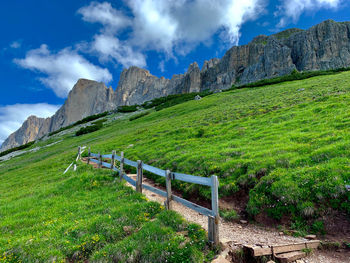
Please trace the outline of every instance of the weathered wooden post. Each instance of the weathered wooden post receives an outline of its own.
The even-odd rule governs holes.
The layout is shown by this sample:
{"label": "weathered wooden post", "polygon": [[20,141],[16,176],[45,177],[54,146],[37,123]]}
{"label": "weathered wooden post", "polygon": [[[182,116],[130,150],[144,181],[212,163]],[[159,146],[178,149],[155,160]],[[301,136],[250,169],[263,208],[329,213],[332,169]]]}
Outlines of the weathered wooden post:
{"label": "weathered wooden post", "polygon": [[91,152],[90,146],[88,149],[88,155],[87,164],[91,163],[90,162]]}
{"label": "weathered wooden post", "polygon": [[121,152],[121,156],[120,167],[119,176],[120,182],[123,178],[123,176],[124,170],[123,172],[124,168],[123,169],[124,165],[124,152]]}
{"label": "weathered wooden post", "polygon": [[166,209],[171,210],[172,208],[172,193],[171,186],[172,174],[169,169],[165,171],[166,184],[167,200],[166,198],[165,205]]}
{"label": "weathered wooden post", "polygon": [[77,160],[80,160],[81,158],[81,146],[78,146],[78,153]]}
{"label": "weathered wooden post", "polygon": [[98,160],[99,160],[98,164],[98,168],[101,168],[102,166],[102,154],[101,156],[100,152],[98,152]]}
{"label": "weathered wooden post", "polygon": [[137,163],[137,176],[136,187],[136,191],[142,193],[142,184],[143,174],[142,165],[142,161],[138,160]]}
{"label": "weathered wooden post", "polygon": [[115,155],[116,151],[114,150],[112,151],[111,166],[112,171],[115,165]]}
{"label": "weathered wooden post", "polygon": [[209,216],[208,219],[208,237],[213,246],[217,246],[219,243],[219,214],[219,207],[218,192],[218,188],[219,184],[217,176],[214,175],[210,178],[212,179],[211,186],[211,190],[212,206],[213,216]]}

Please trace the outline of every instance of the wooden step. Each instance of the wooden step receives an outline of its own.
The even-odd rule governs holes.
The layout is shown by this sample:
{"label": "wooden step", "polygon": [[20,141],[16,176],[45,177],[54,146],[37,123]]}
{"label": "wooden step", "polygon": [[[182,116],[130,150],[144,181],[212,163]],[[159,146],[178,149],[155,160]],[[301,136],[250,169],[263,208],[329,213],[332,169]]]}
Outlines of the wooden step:
{"label": "wooden step", "polygon": [[300,259],[306,256],[306,253],[301,251],[293,251],[295,252],[290,252],[276,255],[275,258],[281,263],[287,263],[295,261],[295,260]]}
{"label": "wooden step", "polygon": [[244,250],[249,254],[254,257],[266,255],[276,254],[290,252],[295,251],[299,251],[305,249],[315,249],[320,245],[320,241],[318,240],[312,240],[314,241],[310,241],[299,243],[295,243],[279,245],[262,246],[254,245],[244,245]]}

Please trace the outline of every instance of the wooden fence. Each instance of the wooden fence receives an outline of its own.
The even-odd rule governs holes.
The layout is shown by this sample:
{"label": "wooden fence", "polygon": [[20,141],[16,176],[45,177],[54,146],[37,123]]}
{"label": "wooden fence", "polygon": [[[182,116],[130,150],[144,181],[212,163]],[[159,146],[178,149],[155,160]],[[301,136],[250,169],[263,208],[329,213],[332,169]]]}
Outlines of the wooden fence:
{"label": "wooden fence", "polygon": [[[176,201],[189,208],[208,217],[208,240],[214,245],[219,245],[219,231],[218,227],[219,221],[218,190],[219,183],[217,176],[205,177],[196,176],[164,170],[148,165],[139,160],[137,162],[126,159],[122,151],[119,157],[114,150],[111,154],[102,155],[99,153],[92,153],[89,147],[87,163],[93,162],[97,164],[99,168],[105,167],[113,170],[119,173],[120,180],[124,179],[129,183],[135,187],[138,192],[142,193],[142,189],[146,189],[166,198],[165,205],[166,209],[172,209],[172,202]],[[173,180],[177,180],[211,187],[211,210],[184,199],[173,194],[171,188],[171,183]],[[165,178],[166,182],[166,191],[142,183],[143,175],[144,170]],[[124,165],[135,167],[137,170],[137,177],[136,181],[131,178],[124,173]],[[78,159],[81,159],[81,147],[78,147]],[[115,165],[115,161],[121,162],[118,170]],[[105,159],[111,159],[110,163],[102,161]]]}

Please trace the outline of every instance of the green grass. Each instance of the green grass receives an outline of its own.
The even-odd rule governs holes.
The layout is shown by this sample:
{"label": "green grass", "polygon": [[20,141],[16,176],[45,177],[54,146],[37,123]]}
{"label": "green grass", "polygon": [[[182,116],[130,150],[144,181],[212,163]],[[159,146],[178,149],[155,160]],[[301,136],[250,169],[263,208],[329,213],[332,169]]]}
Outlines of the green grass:
{"label": "green grass", "polygon": [[[350,213],[349,194],[345,189],[345,184],[349,184],[350,176],[349,153],[350,147],[349,138],[350,116],[348,111],[350,100],[350,72],[324,76],[320,76],[298,81],[294,81],[254,88],[234,90],[208,96],[199,101],[190,101],[153,113],[131,122],[117,122],[98,133],[104,140],[99,139],[91,148],[96,152],[124,151],[127,158],[135,160],[139,159],[158,167],[191,174],[205,176],[218,175],[220,179],[220,196],[233,196],[240,190],[244,190],[249,196],[247,210],[252,218],[260,213],[265,213],[274,218],[279,219],[286,215],[296,219],[315,220],[329,207]],[[210,198],[210,192],[208,188],[194,185],[175,183],[175,187],[184,191],[186,196],[195,195],[205,198]]]}
{"label": "green grass", "polygon": [[[206,232],[195,225],[187,223],[181,216],[172,211],[165,211],[164,207],[155,202],[150,202],[141,194],[137,193],[129,187],[115,179],[115,174],[109,170],[95,170],[90,166],[78,162],[78,167],[76,173],[72,169],[63,175],[63,171],[75,157],[76,145],[86,143],[79,138],[69,134],[64,141],[36,152],[17,157],[0,164],[0,262],[83,262],[87,260],[101,262],[159,262],[202,262],[210,259],[211,254],[207,246]],[[48,142],[37,142],[39,146],[50,143],[55,139]],[[191,234],[192,229],[196,227],[196,234]]]}
{"label": "green grass", "polygon": [[[77,137],[73,134],[57,135],[44,142],[39,141],[34,145],[41,146],[63,139],[59,143],[36,152],[22,155],[0,164],[0,252],[11,251],[24,261],[33,262],[33,258],[43,261],[85,258],[103,261],[101,257],[123,261],[128,257],[143,262],[155,262],[156,256],[168,257],[169,262],[182,261],[181,254],[189,261],[200,261],[206,257],[202,233],[200,239],[192,238],[196,245],[188,247],[182,241],[191,239],[191,225],[186,224],[180,229],[168,220],[174,216],[165,216],[158,204],[146,202],[142,196],[133,192],[122,184],[114,183],[110,171],[94,171],[88,167],[79,164],[77,173],[61,174],[73,159],[79,145],[89,145],[93,152],[109,153],[113,150],[125,152],[125,157],[132,160],[140,160],[163,169],[203,176],[218,175],[220,181],[219,196],[250,195],[246,210],[252,218],[261,213],[266,213],[277,220],[288,215],[296,227],[310,223],[306,231],[323,232],[322,215],[330,208],[350,213],[350,192],[346,191],[345,185],[350,183],[350,71],[341,73],[259,87],[240,89],[209,95],[198,101],[192,100],[154,112],[129,122],[131,115],[127,113],[120,119],[106,125],[100,130]],[[176,182],[173,187],[183,191],[185,197],[210,198],[210,190],[206,187]],[[128,235],[122,231],[122,226],[132,226],[132,232]],[[182,236],[179,232],[183,229],[188,231],[188,237]],[[163,182],[160,178],[154,177],[156,181]],[[171,259],[171,255],[177,255],[175,259]]]}

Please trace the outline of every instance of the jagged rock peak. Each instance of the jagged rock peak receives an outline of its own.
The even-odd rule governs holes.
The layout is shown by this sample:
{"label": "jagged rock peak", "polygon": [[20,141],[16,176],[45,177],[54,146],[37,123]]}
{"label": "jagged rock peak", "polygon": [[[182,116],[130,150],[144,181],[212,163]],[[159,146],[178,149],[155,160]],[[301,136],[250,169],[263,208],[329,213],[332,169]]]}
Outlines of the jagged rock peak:
{"label": "jagged rock peak", "polygon": [[37,139],[39,134],[42,136],[43,135],[42,131],[43,127],[48,125],[49,119],[50,118],[40,118],[33,115],[30,115],[18,130],[10,135],[3,143],[1,146],[1,151],[4,151],[11,148],[21,145],[25,144],[36,139]]}
{"label": "jagged rock peak", "polygon": [[[228,50],[221,59],[215,58],[204,62],[202,69],[200,71],[197,62],[192,63],[184,74],[173,75],[171,79],[154,77],[148,70],[133,66],[123,71],[120,76],[120,80],[116,91],[107,87],[102,83],[90,80],[80,79],[70,92],[66,101],[51,119],[46,119],[44,123],[36,123],[33,116],[16,132],[7,139],[13,143],[7,143],[14,147],[26,142],[35,137],[33,134],[37,134],[37,139],[41,135],[58,129],[90,115],[113,109],[121,105],[141,104],[155,98],[169,95],[207,90],[221,90],[229,88],[233,85],[240,85],[264,79],[277,77],[291,73],[295,69],[301,71],[324,70],[346,67],[350,67],[350,22],[336,22],[332,20],[327,20],[306,30],[292,28],[269,36],[261,35],[254,38],[249,44],[241,46],[235,46]],[[32,131],[24,132],[27,126],[31,127]],[[35,123],[38,125],[26,125],[29,123]]]}
{"label": "jagged rock peak", "polygon": [[211,68],[217,65],[220,61],[220,59],[216,58],[212,58],[214,59],[206,60],[205,59],[203,66],[201,70],[201,74],[202,73]]}

